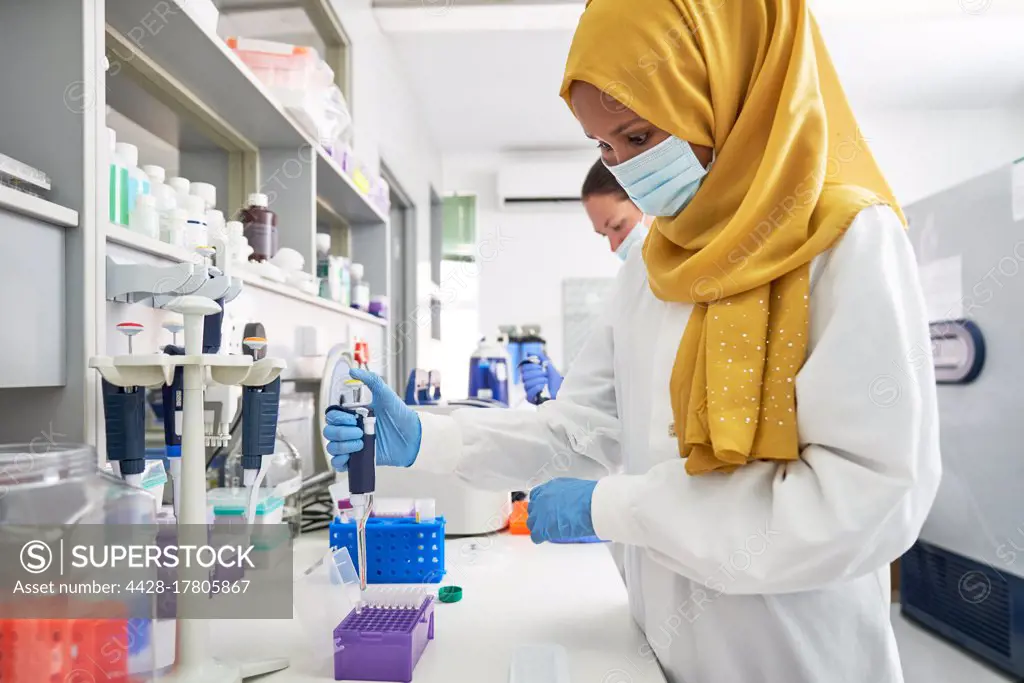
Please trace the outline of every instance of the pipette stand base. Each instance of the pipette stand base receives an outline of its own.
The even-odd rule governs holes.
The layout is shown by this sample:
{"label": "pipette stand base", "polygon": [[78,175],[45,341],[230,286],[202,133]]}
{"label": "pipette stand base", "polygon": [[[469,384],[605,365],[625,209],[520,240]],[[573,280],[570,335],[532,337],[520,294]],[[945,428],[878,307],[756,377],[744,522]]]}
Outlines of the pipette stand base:
{"label": "pipette stand base", "polygon": [[289,661],[286,657],[252,662],[241,664],[241,674],[243,679],[248,679],[254,677],[263,675],[285,669],[289,666]]}
{"label": "pipette stand base", "polygon": [[193,668],[187,671],[171,673],[160,677],[160,683],[242,683],[246,680],[285,669],[289,667],[289,660],[285,657],[258,661],[242,663],[211,661],[205,663],[199,668]]}
{"label": "pipette stand base", "polygon": [[242,683],[243,679],[241,671],[237,666],[214,661],[206,661],[199,667],[191,667],[187,670],[164,675],[160,677],[161,683]]}

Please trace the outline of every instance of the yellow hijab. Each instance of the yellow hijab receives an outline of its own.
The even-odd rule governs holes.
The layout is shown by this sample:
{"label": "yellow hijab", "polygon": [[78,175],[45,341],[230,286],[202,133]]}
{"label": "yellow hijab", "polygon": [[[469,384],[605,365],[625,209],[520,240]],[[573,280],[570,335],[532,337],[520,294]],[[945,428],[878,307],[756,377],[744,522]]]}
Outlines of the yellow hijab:
{"label": "yellow hijab", "polygon": [[676,217],[656,219],[643,251],[652,292],[663,301],[695,303],[677,354],[669,384],[677,438],[690,475],[731,470],[757,460],[791,461],[800,458],[794,382],[807,354],[809,265],[814,257],[831,248],[862,209],[884,203],[901,212],[861,134],[805,0],[589,0],[572,42],[560,95],[570,104],[570,86],[575,80],[590,83],[656,126],[688,142],[715,148],[715,163],[690,205]]}

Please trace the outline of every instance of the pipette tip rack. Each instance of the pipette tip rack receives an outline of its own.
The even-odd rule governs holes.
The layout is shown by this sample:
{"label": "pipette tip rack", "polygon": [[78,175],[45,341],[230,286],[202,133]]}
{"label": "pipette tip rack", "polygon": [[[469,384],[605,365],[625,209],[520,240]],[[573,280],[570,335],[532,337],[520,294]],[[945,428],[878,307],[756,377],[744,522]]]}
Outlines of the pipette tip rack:
{"label": "pipette tip rack", "polygon": [[413,671],[429,641],[434,638],[434,599],[426,595],[418,608],[396,608],[371,605],[352,611],[334,631],[335,655],[334,653],[335,680],[386,681],[412,681]]}

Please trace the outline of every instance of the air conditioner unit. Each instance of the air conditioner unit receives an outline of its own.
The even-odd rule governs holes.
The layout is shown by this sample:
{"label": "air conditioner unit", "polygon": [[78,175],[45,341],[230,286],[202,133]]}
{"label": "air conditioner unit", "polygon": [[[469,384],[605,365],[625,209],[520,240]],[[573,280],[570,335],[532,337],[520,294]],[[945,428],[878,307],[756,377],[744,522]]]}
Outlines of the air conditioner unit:
{"label": "air conditioner unit", "polygon": [[497,190],[500,206],[504,209],[513,209],[517,207],[531,207],[539,205],[574,204],[580,202],[580,190],[586,175],[594,160],[570,160],[563,162],[544,161],[537,163],[516,162],[502,167],[498,174],[497,183]]}

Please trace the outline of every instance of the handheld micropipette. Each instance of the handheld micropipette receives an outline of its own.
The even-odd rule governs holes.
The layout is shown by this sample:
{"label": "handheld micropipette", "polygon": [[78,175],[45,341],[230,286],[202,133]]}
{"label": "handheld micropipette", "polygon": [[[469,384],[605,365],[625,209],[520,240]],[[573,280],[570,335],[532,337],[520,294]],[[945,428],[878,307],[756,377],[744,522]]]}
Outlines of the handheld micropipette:
{"label": "handheld micropipette", "polygon": [[[525,358],[519,363],[518,367],[521,371],[524,366],[532,364],[540,366],[543,370],[547,371],[548,363],[544,361],[538,356],[534,355],[530,355]],[[531,402],[535,405],[540,405],[551,399],[550,393],[545,386]]]}
{"label": "handheld micropipette", "polygon": [[[102,386],[105,425],[107,436],[107,455],[114,473],[132,485],[141,488],[143,473],[145,469],[145,387],[126,386],[118,387],[103,379]],[[133,355],[132,338],[143,331],[144,327],[140,323],[130,322],[122,322],[115,327],[127,338],[129,355]]]}
{"label": "handheld micropipette", "polygon": [[340,405],[333,405],[327,409],[327,414],[336,410],[355,415],[357,425],[364,433],[363,446],[361,450],[350,455],[348,467],[348,477],[350,501],[357,524],[357,548],[360,589],[365,593],[367,586],[366,530],[367,522],[372,512],[375,487],[375,416],[370,402],[361,400],[365,385],[355,379],[346,382],[340,401]]}

